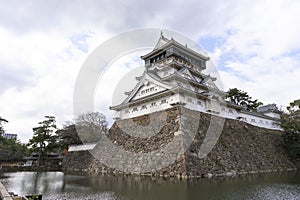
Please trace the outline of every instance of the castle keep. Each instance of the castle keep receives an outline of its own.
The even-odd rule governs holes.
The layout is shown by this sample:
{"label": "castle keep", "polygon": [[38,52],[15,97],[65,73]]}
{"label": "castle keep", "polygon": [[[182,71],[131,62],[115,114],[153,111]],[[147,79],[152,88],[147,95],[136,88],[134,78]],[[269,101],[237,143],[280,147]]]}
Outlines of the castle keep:
{"label": "castle keep", "polygon": [[242,107],[224,100],[225,92],[220,90],[215,83],[216,79],[201,72],[206,69],[206,63],[209,58],[179,43],[173,39],[166,39],[161,32],[159,40],[151,52],[141,57],[145,62],[145,70],[142,76],[135,78],[139,81],[132,90],[125,93],[127,97],[121,104],[110,107],[114,112],[114,120],[126,119],[151,113],[167,109],[177,105],[181,105],[186,108],[193,110],[211,114],[226,118],[240,120],[253,125],[270,129],[281,129],[276,123],[280,117],[280,113],[274,104],[260,107],[257,112],[248,112]]}

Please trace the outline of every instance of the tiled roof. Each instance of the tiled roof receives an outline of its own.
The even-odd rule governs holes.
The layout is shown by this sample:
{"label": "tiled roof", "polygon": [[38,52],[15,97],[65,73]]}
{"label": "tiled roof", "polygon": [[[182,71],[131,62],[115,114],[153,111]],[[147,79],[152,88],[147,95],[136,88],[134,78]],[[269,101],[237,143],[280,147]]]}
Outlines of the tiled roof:
{"label": "tiled roof", "polygon": [[261,106],[258,108],[257,112],[261,112],[274,111],[279,111],[277,105],[275,104],[267,104],[269,105]]}

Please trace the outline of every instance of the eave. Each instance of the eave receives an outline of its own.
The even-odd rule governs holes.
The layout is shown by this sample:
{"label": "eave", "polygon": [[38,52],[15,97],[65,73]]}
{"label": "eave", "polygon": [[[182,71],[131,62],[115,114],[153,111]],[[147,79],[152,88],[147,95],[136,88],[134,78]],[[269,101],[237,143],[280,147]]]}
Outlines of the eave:
{"label": "eave", "polygon": [[183,45],[172,39],[170,41],[160,47],[161,48],[155,49],[149,53],[143,56],[140,57],[144,60],[147,60],[145,59],[149,58],[158,54],[162,51],[173,45],[173,46],[177,47],[182,50],[187,52],[189,54],[196,59],[198,59],[200,58],[206,61],[210,60],[210,58],[203,55]]}
{"label": "eave", "polygon": [[199,88],[200,88],[210,91],[214,91],[220,94],[224,95],[226,94],[225,92],[220,90],[217,88],[212,88],[207,86],[202,83],[197,82],[186,78],[181,76],[181,75],[177,73],[173,73],[175,74],[172,74],[166,77],[165,77],[161,79],[165,81],[170,80],[168,81],[173,80],[182,80],[186,82],[186,81],[190,83],[191,85],[196,86]]}
{"label": "eave", "polygon": [[280,121],[280,119],[276,118],[261,114],[261,113],[256,112],[252,112],[245,110],[241,110],[240,112],[245,114],[249,114],[254,116],[261,117],[267,119],[273,120],[276,121]]}
{"label": "eave", "polygon": [[[172,89],[163,91],[147,96],[141,98],[127,103],[109,107],[112,110],[121,110],[119,109],[127,108],[142,104],[143,103],[148,102],[152,100],[157,99],[164,96],[168,96],[169,94],[173,95],[174,94],[187,93],[200,99],[206,100],[210,99],[208,97],[204,95],[199,93],[195,93],[194,91],[178,86],[177,86],[173,88]],[[225,105],[225,102],[220,102],[220,104]]]}
{"label": "eave", "polygon": [[135,106],[135,105],[150,101],[151,100],[156,99],[162,96],[167,96],[168,94],[172,94],[172,90],[167,90],[163,91],[147,96],[134,100],[131,101],[123,104],[123,103],[119,105],[115,106],[110,106],[109,108],[112,110],[117,110],[130,107]]}

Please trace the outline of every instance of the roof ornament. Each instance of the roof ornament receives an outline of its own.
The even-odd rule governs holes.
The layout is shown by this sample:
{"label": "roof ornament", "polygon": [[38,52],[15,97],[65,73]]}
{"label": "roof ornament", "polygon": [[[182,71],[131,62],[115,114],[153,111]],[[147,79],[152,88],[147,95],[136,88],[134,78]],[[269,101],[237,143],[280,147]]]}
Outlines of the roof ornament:
{"label": "roof ornament", "polygon": [[161,37],[161,38],[165,38],[164,37],[162,29],[160,33]]}

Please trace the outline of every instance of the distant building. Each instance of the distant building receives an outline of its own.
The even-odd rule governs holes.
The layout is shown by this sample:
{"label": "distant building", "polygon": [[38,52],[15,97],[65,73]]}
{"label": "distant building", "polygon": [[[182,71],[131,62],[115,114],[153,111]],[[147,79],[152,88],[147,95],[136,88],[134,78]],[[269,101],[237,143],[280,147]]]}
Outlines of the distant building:
{"label": "distant building", "polygon": [[220,90],[215,83],[216,79],[201,72],[206,68],[206,63],[210,58],[199,53],[179,43],[173,39],[166,39],[162,33],[157,43],[151,52],[141,57],[145,62],[145,71],[141,77],[135,77],[138,81],[137,85],[130,91],[125,93],[127,97],[121,104],[110,107],[111,110],[114,110],[114,120],[126,119],[147,114],[158,111],[167,109],[177,105],[181,105],[189,109],[222,117],[227,118],[240,120],[256,126],[272,129],[281,129],[277,122],[280,118],[280,113],[274,104],[260,107],[257,112],[251,112],[247,111],[242,107],[225,100],[226,93]]}
{"label": "distant building", "polygon": [[13,134],[5,133],[3,134],[2,135],[2,136],[8,139],[17,139],[17,134]]}

